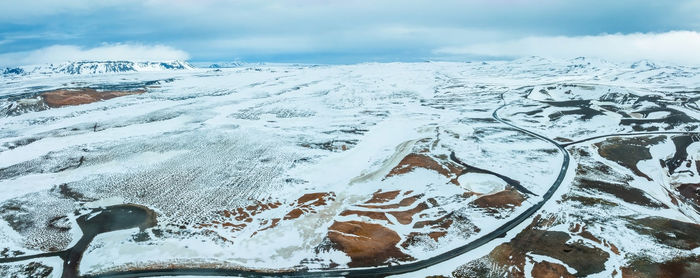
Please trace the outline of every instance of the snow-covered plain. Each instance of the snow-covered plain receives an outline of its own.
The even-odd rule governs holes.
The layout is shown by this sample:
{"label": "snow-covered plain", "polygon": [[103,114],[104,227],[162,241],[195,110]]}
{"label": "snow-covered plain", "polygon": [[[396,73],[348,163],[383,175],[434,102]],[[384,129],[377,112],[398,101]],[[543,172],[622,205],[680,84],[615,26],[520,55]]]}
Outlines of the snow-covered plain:
{"label": "snow-covered plain", "polygon": [[[404,63],[376,63],[334,66],[262,65],[210,69],[185,67],[176,69],[118,72],[103,70],[88,72],[35,71],[0,76],[0,179],[0,249],[33,254],[70,248],[82,235],[74,219],[95,207],[136,203],[157,213],[157,225],[102,233],[91,242],[80,261],[79,274],[167,267],[218,267],[261,270],[330,269],[379,266],[421,261],[468,243],[508,222],[539,201],[558,176],[563,157],[556,146],[497,122],[491,113],[504,104],[499,114],[505,120],[565,144],[600,135],[635,132],[698,131],[700,69],[643,62],[623,65],[582,58],[562,62],[533,57],[507,62],[462,63],[446,62]],[[583,238],[588,247],[607,248],[608,241],[618,247],[598,275],[617,273],[633,258],[662,244],[637,245],[632,237],[645,238],[625,222],[644,217],[664,217],[690,224],[700,220],[695,206],[672,200],[682,198],[669,193],[681,184],[698,183],[698,142],[687,147],[689,164],[673,175],[658,166],[658,159],[669,159],[675,151],[670,135],[659,135],[666,139],[655,143],[650,158],[640,159],[638,170],[653,176],[647,179],[595,152],[602,138],[572,146],[593,154],[577,157],[570,167],[601,162],[630,177],[625,182],[646,192],[666,208],[652,208],[626,203],[611,209],[569,201],[566,194],[599,195],[609,203],[620,202],[619,196],[582,191],[569,184],[582,173],[569,173],[568,182],[538,215],[557,217],[547,231],[572,233],[569,226],[586,217],[600,217],[586,230],[605,241]],[[33,105],[42,92],[67,88],[93,88],[101,91],[143,88],[145,92],[76,106],[53,107]],[[519,272],[529,276],[542,261],[563,265],[568,272],[580,271],[563,259],[534,251]],[[454,268],[469,263],[463,256],[429,269],[431,274],[460,275]],[[675,247],[663,247],[651,258],[658,261],[672,259]],[[516,181],[533,195],[515,188],[495,173]],[[468,170],[449,157],[453,153],[461,162],[486,171]],[[519,231],[510,231],[504,241],[512,240]]]}

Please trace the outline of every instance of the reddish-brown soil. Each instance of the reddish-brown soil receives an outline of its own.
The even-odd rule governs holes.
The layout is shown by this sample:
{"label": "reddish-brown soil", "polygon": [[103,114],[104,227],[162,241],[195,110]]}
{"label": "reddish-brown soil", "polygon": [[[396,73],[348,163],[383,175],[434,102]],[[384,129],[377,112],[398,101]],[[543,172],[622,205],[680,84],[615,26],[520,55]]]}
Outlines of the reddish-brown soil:
{"label": "reddish-brown soil", "polygon": [[558,264],[545,261],[540,262],[536,262],[533,267],[532,272],[531,270],[532,277],[543,278],[573,278],[576,276],[571,275],[564,266]]}
{"label": "reddish-brown soil", "polygon": [[630,228],[641,234],[649,235],[655,240],[660,243],[666,245],[681,249],[690,250],[700,247],[700,225],[698,224],[684,222],[666,218],[656,217],[645,217],[647,218],[635,219],[630,219],[627,225]]}
{"label": "reddish-brown soil", "polygon": [[474,200],[471,204],[477,207],[486,209],[489,211],[497,211],[498,209],[511,208],[521,205],[525,198],[521,193],[514,189],[510,188],[496,193],[482,196]]}
{"label": "reddish-brown soil", "polygon": [[594,144],[598,149],[598,153],[603,157],[619,164],[631,170],[637,175],[645,178],[651,181],[652,179],[638,169],[636,165],[639,161],[651,159],[651,155],[649,151],[650,146],[663,141],[665,137],[659,136],[655,137],[639,137],[621,138],[617,137],[609,138],[604,141]]}
{"label": "reddish-brown soil", "polygon": [[534,220],[532,224],[525,229],[513,239],[509,242],[498,246],[489,254],[490,259],[502,267],[517,266],[510,275],[512,277],[524,277],[524,273],[520,270],[524,269],[526,254],[531,253],[551,257],[561,261],[577,271],[574,275],[579,276],[585,276],[603,271],[609,254],[600,249],[588,246],[580,242],[575,242],[567,243],[571,238],[566,232],[541,230],[538,228],[545,228],[551,224],[551,219],[543,219],[538,216]]}
{"label": "reddish-brown soil", "polygon": [[[700,183],[696,184],[681,184],[681,185],[677,187],[677,189],[679,193],[690,201],[699,206],[700,206]],[[697,172],[700,173],[700,170]]]}
{"label": "reddish-brown soil", "polygon": [[418,213],[429,208],[427,204],[424,202],[422,202],[415,207],[411,209],[403,211],[393,211],[388,213],[395,217],[396,217],[397,221],[402,224],[406,225],[412,223],[413,219],[413,216]]}
{"label": "reddish-brown soil", "polygon": [[[428,205],[425,201],[417,205],[413,208],[407,210],[383,212],[379,211],[353,210],[346,210],[340,213],[341,216],[355,215],[368,217],[375,220],[383,220],[392,223],[385,214],[388,213],[395,217],[400,224],[406,225],[412,223],[414,215],[430,207]],[[411,206],[424,195],[421,194],[412,196],[401,199],[398,203],[382,205],[368,205],[368,203],[386,203],[393,200],[400,195],[400,191],[394,191],[384,192],[378,191],[374,193],[372,198],[364,203],[356,206],[361,208],[370,209],[396,209]]]}
{"label": "reddish-brown soil", "polygon": [[331,192],[330,193],[322,192],[317,193],[309,193],[301,196],[297,201],[298,205],[305,207],[314,206],[318,206],[327,205],[326,200],[334,200],[335,194]]}
{"label": "reddish-brown soil", "polygon": [[627,185],[610,183],[601,181],[596,181],[584,178],[577,178],[574,183],[574,186],[584,189],[590,189],[614,195],[626,202],[655,208],[667,208],[667,206],[654,200],[649,198],[645,192],[639,189]]}
{"label": "reddish-brown soil", "polygon": [[327,205],[327,202],[335,199],[335,195],[332,191],[328,193],[324,192],[318,193],[309,193],[302,196],[297,200],[297,207],[291,210],[288,214],[284,216],[284,220],[295,219],[306,213],[311,213],[315,212],[314,207],[322,206]]}
{"label": "reddish-brown soil", "polygon": [[259,203],[255,205],[251,205],[244,208],[237,208],[233,210],[224,210],[220,212],[220,216],[221,215],[226,218],[233,218],[237,221],[241,221],[250,223],[254,220],[250,217],[267,210],[276,208],[282,205],[280,202],[271,202],[269,203]]}
{"label": "reddish-brown soil", "polygon": [[[396,209],[402,207],[406,207],[411,205],[423,196],[423,194],[420,194],[416,195],[404,198],[396,204],[378,205],[356,205],[359,207],[374,209]],[[368,202],[365,203],[369,203],[369,200]],[[386,202],[389,200],[385,201]]]}
{"label": "reddish-brown soil", "polygon": [[333,244],[340,250],[346,253],[353,260],[347,265],[351,267],[374,266],[384,265],[390,261],[402,261],[413,260],[413,258],[405,254],[396,246],[401,239],[396,232],[381,225],[355,221],[350,221],[346,222],[336,222],[329,228],[328,237]]}
{"label": "reddish-brown soil", "polygon": [[399,163],[399,164],[390,171],[387,177],[404,174],[412,171],[417,168],[422,168],[432,170],[450,179],[451,183],[458,184],[456,177],[461,174],[462,170],[460,167],[453,163],[448,161],[439,162],[427,155],[412,153],[405,156]]}
{"label": "reddish-brown soil", "polygon": [[600,239],[596,237],[586,229],[586,227],[579,224],[575,224],[568,230],[571,231],[571,232],[586,239],[590,240],[603,245],[609,248],[614,254],[619,255],[620,255],[619,249],[613,244],[604,239]]}
{"label": "reddish-brown soil", "polygon": [[340,216],[345,216],[354,215],[367,217],[371,219],[385,221],[391,224],[393,224],[386,216],[385,212],[370,211],[350,210],[346,210],[342,212],[341,211]]}
{"label": "reddish-brown soil", "polygon": [[383,192],[380,190],[376,191],[378,192],[373,193],[373,195],[371,199],[365,202],[366,203],[384,203],[393,200],[400,194],[400,190],[391,191]]}
{"label": "reddish-brown soil", "polygon": [[460,223],[462,227],[467,229],[460,229],[456,232],[468,234],[477,233],[481,230],[473,225],[469,225],[471,222],[467,219],[457,216],[451,213],[434,220],[425,220],[416,222],[413,226],[414,229],[423,229],[427,227],[430,229],[430,232],[412,232],[406,236],[405,240],[401,245],[402,247],[407,248],[415,244],[420,244],[426,238],[432,239],[433,241],[437,242],[448,233],[448,229],[455,223]]}
{"label": "reddish-brown soil", "polygon": [[232,231],[239,231],[254,222],[260,226],[260,229],[254,232],[251,236],[255,235],[259,232],[276,227],[281,220],[288,220],[295,219],[305,214],[312,213],[316,213],[315,208],[321,206],[327,205],[328,201],[336,199],[334,192],[322,192],[318,193],[309,193],[301,196],[293,203],[289,205],[291,208],[286,215],[282,218],[263,219],[255,216],[265,211],[282,207],[284,205],[280,202],[258,202],[257,204],[231,210],[223,210],[218,213],[226,220],[232,219],[236,221],[213,221],[209,223],[196,224],[195,227],[201,228],[218,227],[225,227]]}
{"label": "reddish-brown soil", "polygon": [[451,213],[440,218],[433,220],[419,221],[414,224],[413,228],[419,229],[423,228],[427,226],[434,228],[439,228],[446,229],[450,227],[454,222],[453,216]]}
{"label": "reddish-brown soil", "polygon": [[86,104],[103,100],[124,96],[144,93],[146,90],[126,91],[98,91],[94,89],[86,88],[81,89],[62,89],[45,92],[40,95],[48,106],[54,108],[66,106]]}
{"label": "reddish-brown soil", "polygon": [[700,277],[700,257],[687,257],[661,263],[653,262],[647,259],[639,259],[629,263],[631,264],[622,268],[622,278],[691,278]]}

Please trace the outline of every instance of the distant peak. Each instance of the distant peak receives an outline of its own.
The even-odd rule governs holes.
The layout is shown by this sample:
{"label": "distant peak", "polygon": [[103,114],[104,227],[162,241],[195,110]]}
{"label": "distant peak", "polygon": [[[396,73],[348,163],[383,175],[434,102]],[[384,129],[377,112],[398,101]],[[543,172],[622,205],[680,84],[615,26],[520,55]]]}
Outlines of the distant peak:
{"label": "distant peak", "polygon": [[658,67],[656,64],[650,61],[645,59],[646,60],[640,60],[635,62],[630,65],[630,68],[635,69],[657,69]]}
{"label": "distant peak", "polygon": [[116,73],[139,72],[157,71],[180,70],[187,70],[195,68],[188,63],[184,61],[175,60],[171,61],[130,61],[118,60],[94,61],[87,60],[83,61],[75,61],[53,64],[27,66],[4,69],[3,74],[67,74],[71,75],[88,74],[103,74]]}

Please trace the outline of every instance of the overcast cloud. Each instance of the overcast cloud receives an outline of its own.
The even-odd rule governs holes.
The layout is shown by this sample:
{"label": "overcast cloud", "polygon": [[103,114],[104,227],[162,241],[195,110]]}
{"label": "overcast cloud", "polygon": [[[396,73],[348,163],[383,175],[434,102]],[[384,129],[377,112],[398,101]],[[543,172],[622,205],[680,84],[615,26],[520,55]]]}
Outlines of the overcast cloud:
{"label": "overcast cloud", "polygon": [[411,1],[389,0],[385,1],[259,0],[229,1],[207,0],[202,1],[130,0],[111,1],[63,0],[37,0],[33,1],[0,1],[0,62],[5,65],[76,59],[166,59],[187,57],[194,61],[224,61],[228,60],[325,63],[351,63],[369,61],[417,61],[431,59],[477,60],[535,55],[553,57],[595,56],[612,60],[658,59],[678,63],[698,63],[697,40],[700,29],[700,1],[689,0],[667,1],[637,0],[533,0]]}

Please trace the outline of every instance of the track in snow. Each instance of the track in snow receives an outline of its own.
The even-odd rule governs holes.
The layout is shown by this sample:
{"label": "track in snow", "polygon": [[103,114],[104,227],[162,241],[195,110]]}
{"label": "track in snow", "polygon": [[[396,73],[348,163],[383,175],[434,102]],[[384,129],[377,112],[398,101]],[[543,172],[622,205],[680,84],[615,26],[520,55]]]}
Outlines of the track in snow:
{"label": "track in snow", "polygon": [[559,187],[564,179],[569,166],[570,158],[564,146],[555,141],[544,136],[507,122],[498,116],[498,111],[509,104],[504,104],[491,113],[494,119],[519,131],[555,145],[563,155],[563,161],[557,178],[549,189],[542,197],[540,201],[516,217],[505,223],[493,231],[482,236],[469,243],[433,257],[415,262],[391,266],[368,268],[337,270],[313,271],[305,270],[286,272],[266,272],[247,270],[204,268],[165,269],[147,270],[140,270],[113,272],[95,275],[86,275],[82,277],[99,278],[113,278],[153,276],[210,276],[214,275],[221,276],[260,277],[335,277],[339,276],[354,277],[372,277],[404,274],[420,270],[446,261],[485,245],[495,239],[504,237],[506,233],[534,215],[553,195]]}

